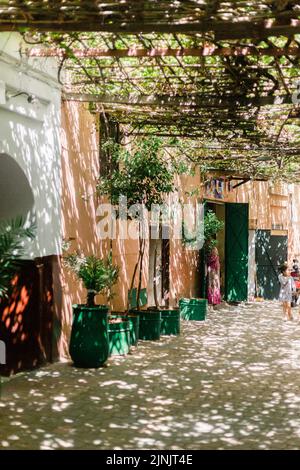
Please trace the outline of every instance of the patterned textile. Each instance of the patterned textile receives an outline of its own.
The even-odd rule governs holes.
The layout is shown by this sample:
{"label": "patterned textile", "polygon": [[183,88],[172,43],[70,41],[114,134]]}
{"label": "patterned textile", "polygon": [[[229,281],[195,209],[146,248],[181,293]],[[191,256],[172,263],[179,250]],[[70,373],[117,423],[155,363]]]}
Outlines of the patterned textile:
{"label": "patterned textile", "polygon": [[221,303],[220,282],[220,266],[219,255],[213,251],[209,256],[207,261],[208,277],[208,284],[207,295],[209,304],[216,305]]}
{"label": "patterned textile", "polygon": [[279,300],[283,302],[291,302],[292,300],[292,295],[295,290],[295,283],[292,277],[290,276],[285,276],[281,273],[278,278],[280,283],[280,287]]}

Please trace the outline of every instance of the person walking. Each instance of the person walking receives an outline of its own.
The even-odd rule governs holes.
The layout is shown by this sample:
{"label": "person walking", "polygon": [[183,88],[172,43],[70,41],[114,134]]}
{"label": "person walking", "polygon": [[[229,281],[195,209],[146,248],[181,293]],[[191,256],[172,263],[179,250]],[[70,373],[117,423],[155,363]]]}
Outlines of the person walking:
{"label": "person walking", "polygon": [[280,272],[279,277],[280,287],[279,300],[282,302],[284,318],[287,320],[293,320],[292,314],[291,307],[293,292],[295,292],[295,283],[292,276],[290,274],[288,268],[286,264],[280,267]]}

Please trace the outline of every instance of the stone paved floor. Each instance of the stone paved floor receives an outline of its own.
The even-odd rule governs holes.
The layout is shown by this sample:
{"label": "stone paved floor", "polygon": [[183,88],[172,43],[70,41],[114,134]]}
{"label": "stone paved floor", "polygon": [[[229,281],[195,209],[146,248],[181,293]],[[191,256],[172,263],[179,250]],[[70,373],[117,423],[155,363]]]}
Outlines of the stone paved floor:
{"label": "stone paved floor", "polygon": [[68,364],[56,364],[41,370],[13,377],[3,384],[0,405],[0,449],[11,449],[199,449],[300,449],[300,325],[296,322],[283,322],[278,303],[257,303],[236,307],[223,306],[220,310],[210,312],[206,322],[183,322],[181,337],[165,337],[159,342],[143,342],[133,354],[123,358],[110,359],[108,367],[97,370],[79,370]]}

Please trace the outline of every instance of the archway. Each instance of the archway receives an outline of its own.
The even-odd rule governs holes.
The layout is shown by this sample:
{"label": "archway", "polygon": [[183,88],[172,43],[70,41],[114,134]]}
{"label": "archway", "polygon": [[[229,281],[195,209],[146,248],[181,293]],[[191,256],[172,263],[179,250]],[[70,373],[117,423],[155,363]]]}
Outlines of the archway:
{"label": "archway", "polygon": [[[39,273],[32,249],[34,245],[30,242],[25,247],[25,253],[15,277],[12,281],[12,288],[9,296],[0,299],[0,339],[6,350],[6,362],[2,363],[1,371],[6,374],[33,367],[41,363],[44,360],[39,338],[42,327],[41,320],[41,312],[39,308],[41,297]],[[28,179],[19,164],[10,156],[2,153],[0,157],[0,221],[5,220],[9,221],[18,216],[22,216],[24,220],[31,222],[35,220],[35,205],[34,196]]]}
{"label": "archway", "polygon": [[0,154],[0,220],[7,219],[9,220],[17,216],[22,216],[27,220],[35,220],[34,207],[34,196],[29,182],[24,172],[15,160],[7,154]]}

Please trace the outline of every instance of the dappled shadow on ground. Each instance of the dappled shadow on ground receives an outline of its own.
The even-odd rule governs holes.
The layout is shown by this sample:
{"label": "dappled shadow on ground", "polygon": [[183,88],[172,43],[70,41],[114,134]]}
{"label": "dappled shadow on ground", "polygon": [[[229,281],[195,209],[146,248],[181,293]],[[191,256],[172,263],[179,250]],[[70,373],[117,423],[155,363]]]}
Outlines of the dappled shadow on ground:
{"label": "dappled shadow on ground", "polygon": [[9,379],[3,384],[0,405],[0,448],[9,449],[174,449],[297,449],[300,444],[300,419],[298,410],[300,399],[300,325],[295,322],[283,322],[278,303],[261,303],[236,307],[225,306],[216,311],[210,311],[207,322],[184,322],[181,337],[164,337],[160,342],[141,342],[137,350],[128,356],[110,358],[107,367],[96,370],[77,369],[69,364],[59,364]]}

